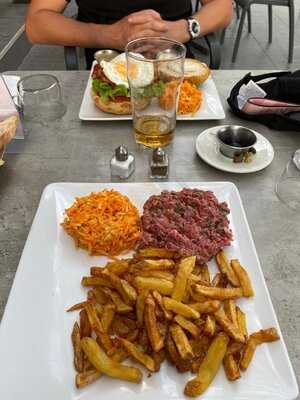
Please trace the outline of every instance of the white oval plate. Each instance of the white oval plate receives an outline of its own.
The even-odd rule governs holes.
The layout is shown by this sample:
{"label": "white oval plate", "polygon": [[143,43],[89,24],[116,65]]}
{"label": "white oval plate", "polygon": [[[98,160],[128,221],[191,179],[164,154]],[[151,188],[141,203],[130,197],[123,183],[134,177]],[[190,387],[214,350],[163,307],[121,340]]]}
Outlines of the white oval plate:
{"label": "white oval plate", "polygon": [[222,126],[216,126],[208,129],[199,134],[196,140],[196,150],[200,158],[208,164],[220,170],[233,173],[250,173],[259,171],[267,167],[273,161],[274,155],[274,149],[270,142],[262,135],[255,131],[254,131],[257,137],[257,142],[255,145],[256,152],[251,163],[234,163],[233,160],[222,155],[219,150],[219,146],[215,135]]}

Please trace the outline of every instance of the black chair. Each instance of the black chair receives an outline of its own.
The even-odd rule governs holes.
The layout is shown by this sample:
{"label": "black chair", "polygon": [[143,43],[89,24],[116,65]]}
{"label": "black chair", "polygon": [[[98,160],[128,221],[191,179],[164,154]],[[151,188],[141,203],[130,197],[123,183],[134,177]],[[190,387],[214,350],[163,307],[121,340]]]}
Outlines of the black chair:
{"label": "black chair", "polygon": [[[246,15],[248,15],[248,32],[250,33],[252,28],[251,25],[251,4],[261,4],[268,5],[268,11],[269,33],[269,43],[273,42],[272,41],[273,21],[272,6],[285,6],[289,8],[289,49],[288,62],[292,63],[293,59],[294,41],[294,26],[295,22],[294,9],[294,0],[235,0],[237,9],[237,11],[240,6],[242,9],[238,31],[236,38],[233,52],[232,61],[234,63],[237,57],[239,46]],[[237,14],[239,18],[239,13],[237,13]]]}
{"label": "black chair", "polygon": [[[210,33],[202,38],[198,38],[188,43],[188,46],[192,53],[197,57],[197,55],[192,50],[196,50],[200,52],[209,54],[209,67],[212,69],[219,69],[221,61],[221,54],[220,43],[218,37],[215,33]],[[78,70],[79,68],[78,56],[76,47],[64,46],[65,65],[67,70]],[[200,4],[200,0],[197,0],[195,9],[198,10]],[[76,16],[73,17],[76,18]]]}

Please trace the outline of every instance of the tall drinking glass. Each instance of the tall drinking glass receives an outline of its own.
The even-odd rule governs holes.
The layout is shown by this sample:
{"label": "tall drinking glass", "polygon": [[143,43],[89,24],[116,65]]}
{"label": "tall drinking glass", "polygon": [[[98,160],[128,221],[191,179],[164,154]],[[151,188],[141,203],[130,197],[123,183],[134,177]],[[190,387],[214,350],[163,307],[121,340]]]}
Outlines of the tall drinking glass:
{"label": "tall drinking glass", "polygon": [[150,148],[162,147],[171,143],[176,125],[176,113],[179,89],[183,78],[186,49],[181,43],[164,38],[151,37],[149,38],[142,38],[129,42],[125,49],[127,58],[127,72],[131,95],[133,122],[136,142]]}

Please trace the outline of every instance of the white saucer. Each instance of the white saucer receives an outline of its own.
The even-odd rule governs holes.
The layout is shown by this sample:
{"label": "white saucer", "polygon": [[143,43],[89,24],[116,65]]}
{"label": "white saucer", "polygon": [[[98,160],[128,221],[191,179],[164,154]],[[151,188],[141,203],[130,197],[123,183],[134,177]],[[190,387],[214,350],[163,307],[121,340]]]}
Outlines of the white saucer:
{"label": "white saucer", "polygon": [[219,150],[219,146],[215,135],[222,126],[216,126],[208,129],[199,134],[196,140],[196,150],[201,159],[210,165],[220,170],[233,173],[250,173],[259,171],[267,167],[272,161],[274,157],[274,149],[270,142],[263,136],[254,130],[257,137],[257,141],[255,145],[256,152],[251,163],[234,163],[233,160],[222,155]]}

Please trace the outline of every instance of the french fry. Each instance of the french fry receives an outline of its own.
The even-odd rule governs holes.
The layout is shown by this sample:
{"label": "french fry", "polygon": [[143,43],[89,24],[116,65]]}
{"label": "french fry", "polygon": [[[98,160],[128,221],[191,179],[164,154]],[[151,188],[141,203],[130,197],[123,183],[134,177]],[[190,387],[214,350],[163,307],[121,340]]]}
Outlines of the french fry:
{"label": "french fry", "polygon": [[160,351],[164,346],[164,343],[158,328],[156,319],[155,310],[155,304],[154,300],[151,295],[148,295],[146,302],[145,308],[144,319],[148,336],[152,347],[153,351],[156,352]]}
{"label": "french fry", "polygon": [[83,354],[80,343],[81,340],[80,335],[80,331],[79,326],[77,322],[75,322],[73,328],[71,336],[73,346],[74,356],[74,366],[76,371],[78,372],[82,372],[83,370]]}
{"label": "french fry", "polygon": [[209,315],[207,315],[205,322],[205,324],[203,329],[203,333],[207,336],[212,337],[215,335],[216,329],[216,322],[213,316]]}
{"label": "french fry", "polygon": [[222,273],[219,272],[217,273],[216,274],[212,280],[211,285],[211,286],[216,287],[222,287],[222,284],[221,283],[223,278],[221,277],[223,277]]}
{"label": "french fry", "polygon": [[[109,279],[109,278],[108,274],[106,274],[105,274],[103,278],[103,274],[100,278],[99,276],[83,277],[81,281],[82,286],[104,286],[112,289],[113,288],[114,288]],[[108,276],[106,277],[105,275],[106,275]]]}
{"label": "french fry", "polygon": [[164,307],[168,310],[174,312],[175,314],[179,314],[187,318],[191,318],[196,319],[200,318],[200,316],[199,312],[192,308],[190,306],[175,300],[168,297],[164,297],[163,300]]}
{"label": "french fry", "polygon": [[268,328],[270,329],[261,330],[250,335],[249,339],[246,344],[246,346],[244,352],[240,361],[240,368],[245,371],[248,367],[252,359],[256,349],[257,345],[258,345],[279,340],[279,337],[277,332],[275,328]]}
{"label": "french fry", "polygon": [[136,305],[136,313],[138,326],[142,327],[143,326],[144,316],[144,311],[146,298],[148,297],[149,291],[150,290],[142,290],[139,294],[137,298]]}
{"label": "french fry", "polygon": [[121,343],[131,358],[132,358],[141,364],[149,370],[149,371],[154,372],[156,368],[154,360],[148,355],[139,350],[138,347],[129,341],[124,339],[120,339]]}
{"label": "french fry", "polygon": [[161,310],[163,314],[165,319],[169,321],[172,320],[173,316],[172,312],[168,311],[165,307],[163,303],[163,299],[160,293],[159,292],[154,290],[153,292],[152,290],[152,295],[158,306]]}
{"label": "french fry", "polygon": [[104,348],[104,349],[107,353],[110,352],[113,347],[113,345],[110,336],[105,332],[101,332],[96,329],[95,330],[96,336],[96,340],[99,345],[100,346]]}
{"label": "french fry", "polygon": [[226,355],[237,355],[235,354],[240,353],[244,346],[244,344],[239,342],[231,342],[228,347],[226,353]]}
{"label": "french fry", "polygon": [[192,348],[186,335],[181,327],[177,324],[172,324],[169,329],[177,349],[180,355],[183,360],[187,360],[192,359],[194,355],[193,352]]}
{"label": "french fry", "polygon": [[95,300],[98,304],[104,305],[109,301],[109,297],[106,295],[101,287],[94,287],[93,289]]}
{"label": "french fry", "polygon": [[227,355],[227,352],[223,360],[223,364],[226,376],[227,376],[228,380],[233,381],[239,379],[241,376],[240,372],[239,367],[235,359],[231,353],[231,355]]}
{"label": "french fry", "polygon": [[[204,296],[200,294],[195,292],[192,288],[194,284],[189,280],[188,282],[189,286],[189,290],[190,296],[194,301],[202,303],[211,299],[208,299]],[[204,286],[206,285],[201,285]]]}
{"label": "french fry", "polygon": [[207,283],[206,284],[210,286],[210,275],[209,270],[207,264],[202,264],[200,267],[200,275],[203,281]]}
{"label": "french fry", "polygon": [[99,379],[102,375],[102,373],[94,369],[88,371],[76,374],[75,380],[75,384],[78,389],[85,387]]}
{"label": "french fry", "polygon": [[158,352],[154,352],[152,353],[152,357],[154,361],[155,367],[155,372],[158,372],[160,370],[160,366],[163,362],[165,360],[166,354],[165,350],[163,349]]}
{"label": "french fry", "polygon": [[190,333],[194,338],[198,338],[199,337],[201,332],[198,326],[196,325],[192,322],[186,319],[186,318],[181,315],[177,315],[174,317],[174,321],[184,329]]}
{"label": "french fry", "polygon": [[259,344],[270,342],[273,342],[279,340],[280,338],[277,332],[276,328],[269,328],[267,329],[263,329],[259,331],[252,334],[251,335],[252,338],[255,339],[256,343]]}
{"label": "french fry", "polygon": [[241,359],[240,362],[240,366],[241,370],[245,371],[248,367],[252,359],[256,349],[257,343],[254,339],[250,337],[247,342]]}
{"label": "french fry", "polygon": [[108,332],[112,322],[114,318],[116,308],[115,305],[111,304],[107,304],[103,306],[103,311],[101,321],[102,326],[104,330],[104,332]]}
{"label": "french fry", "polygon": [[159,321],[157,322],[157,326],[161,336],[162,336],[164,342],[168,331],[168,327],[169,327],[168,321],[165,320],[161,322]]}
{"label": "french fry", "polygon": [[90,266],[90,275],[93,276],[98,276],[98,274],[101,274],[104,270],[105,267],[96,266],[92,266],[91,268]]}
{"label": "french fry", "polygon": [[246,318],[246,314],[244,312],[243,313],[239,307],[236,307],[237,321],[237,325],[240,331],[244,336],[246,338],[248,337],[247,324]]}
{"label": "french fry", "polygon": [[104,330],[100,320],[98,316],[96,308],[94,304],[90,303],[88,303],[85,307],[85,308],[88,318],[91,328],[96,331],[103,332],[104,332]]}
{"label": "french fry", "polygon": [[209,287],[196,284],[192,287],[195,292],[200,294],[208,298],[213,299],[220,300],[233,299],[238,298],[243,296],[243,291],[241,287],[229,288]]}
{"label": "french fry", "polygon": [[92,336],[91,335],[91,326],[88,318],[87,313],[85,309],[82,309],[79,314],[80,324],[79,322],[80,332],[80,338]]}
{"label": "french fry", "polygon": [[238,278],[240,285],[241,286],[243,291],[243,295],[246,297],[250,297],[254,296],[254,292],[249,276],[247,272],[241,265],[238,260],[234,259],[235,260],[231,260],[231,266],[235,273]]}
{"label": "french fry", "polygon": [[105,267],[109,272],[119,276],[129,271],[130,267],[130,265],[128,261],[126,260],[120,260],[116,261],[107,263],[106,267]]}
{"label": "french fry", "polygon": [[138,343],[141,348],[142,348],[145,353],[149,354],[152,350],[151,344],[150,343],[149,338],[147,334],[147,330],[145,329],[141,329],[139,332],[138,339]]}
{"label": "french fry", "polygon": [[214,315],[216,319],[219,324],[229,336],[235,340],[235,341],[243,343],[245,342],[245,338],[239,330],[229,319],[226,315],[224,310],[221,308],[215,312]]}
{"label": "french fry", "polygon": [[137,293],[134,287],[129,284],[126,280],[122,279],[121,280],[121,284],[123,292],[124,290],[124,295],[128,300],[128,304],[133,305],[135,304],[137,296]]}
{"label": "french fry", "polygon": [[94,370],[94,367],[93,366],[87,358],[83,352],[83,372],[85,372],[89,371]]}
{"label": "french fry", "polygon": [[143,268],[149,270],[171,270],[174,268],[175,264],[173,260],[167,259],[151,260],[153,259],[144,259],[142,262]]}
{"label": "french fry", "polygon": [[195,357],[199,357],[200,356],[204,353],[206,354],[210,344],[211,340],[212,339],[204,335],[201,335],[199,338],[190,340],[190,343],[192,347]]}
{"label": "french fry", "polygon": [[72,306],[68,309],[67,308],[67,312],[73,312],[71,311],[81,310],[86,306],[89,301],[84,301],[79,303],[78,303]]}
{"label": "french fry", "polygon": [[107,287],[103,288],[104,293],[110,298],[116,307],[117,312],[122,314],[123,313],[127,313],[133,310],[132,306],[127,305],[129,304],[124,303],[119,294],[116,292],[112,290]]}
{"label": "french fry", "polygon": [[193,360],[191,364],[191,372],[195,373],[193,374],[198,374],[199,369],[204,359],[205,355],[204,352],[202,355],[195,358]]}
{"label": "french fry", "polygon": [[174,278],[175,280],[174,274],[168,271],[150,270],[145,269],[137,272],[136,273],[137,276],[149,277],[167,280],[173,282],[174,282]]}
{"label": "french fry", "polygon": [[189,275],[191,274],[193,270],[195,265],[196,257],[194,256],[192,257],[188,257],[181,260],[178,267],[177,274],[175,278],[174,285],[172,293],[172,299],[173,299],[177,301],[182,301],[185,292],[187,280]]}
{"label": "french fry", "polygon": [[170,250],[159,248],[152,248],[148,247],[150,248],[140,249],[139,251],[139,255],[143,258],[148,258],[171,259],[175,257],[176,257],[176,252]]}
{"label": "french fry", "polygon": [[192,397],[200,396],[209,386],[213,380],[217,373],[220,367],[226,352],[227,347],[229,340],[227,336],[223,334],[218,334],[213,340],[211,344],[205,357],[202,362],[198,372],[198,375],[187,383],[184,390],[185,395]]}
{"label": "french fry", "polygon": [[[237,311],[235,302],[233,299],[229,299],[224,301],[224,310],[227,316],[236,327],[239,327],[237,317]],[[241,333],[243,333],[242,331]]]}
{"label": "french fry", "polygon": [[221,273],[226,276],[231,285],[235,287],[239,287],[240,285],[239,280],[235,273],[230,264],[224,251],[222,249],[216,256],[216,262]]}
{"label": "french fry", "polygon": [[135,304],[136,299],[137,295],[135,290],[129,283],[124,280],[123,280],[117,275],[111,272],[108,273],[102,270],[98,273],[97,278],[102,279],[104,281],[108,280],[113,288],[117,291],[120,296],[125,304],[130,305]]}
{"label": "french fry", "polygon": [[169,295],[172,293],[174,285],[173,282],[166,280],[155,278],[150,278],[138,276],[134,278],[134,283],[137,289],[140,291],[148,289],[151,290],[156,290],[160,293],[164,295]]}
{"label": "french fry", "polygon": [[202,279],[204,278],[200,275],[196,275],[192,273],[188,275],[188,282],[189,280],[191,284],[197,283],[204,286],[211,286],[210,283],[208,283],[206,279]]}
{"label": "french fry", "polygon": [[108,357],[94,339],[90,338],[83,338],[81,341],[81,346],[84,352],[90,361],[94,366],[96,370],[113,378],[124,380],[136,383],[140,382],[142,378],[142,374],[140,370],[136,368],[123,365],[119,363]]}
{"label": "french fry", "polygon": [[183,360],[180,355],[171,336],[170,332],[167,337],[166,345],[167,349],[167,353],[168,357],[172,364],[174,364],[179,373],[184,373],[190,370],[191,368],[191,360]]}
{"label": "french fry", "polygon": [[221,305],[221,302],[217,300],[209,300],[202,303],[193,303],[189,304],[189,306],[200,313],[213,313],[219,309]]}

